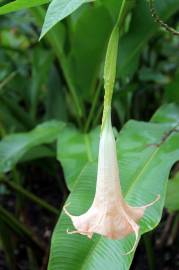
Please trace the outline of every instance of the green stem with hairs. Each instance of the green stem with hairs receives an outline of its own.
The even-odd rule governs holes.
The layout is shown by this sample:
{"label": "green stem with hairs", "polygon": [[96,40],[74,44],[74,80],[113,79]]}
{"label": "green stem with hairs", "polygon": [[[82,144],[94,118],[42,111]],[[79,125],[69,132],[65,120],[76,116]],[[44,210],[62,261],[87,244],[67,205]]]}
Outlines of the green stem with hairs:
{"label": "green stem with hairs", "polygon": [[111,109],[111,106],[113,91],[115,81],[116,73],[117,54],[118,52],[119,32],[118,24],[116,24],[112,32],[109,42],[107,50],[105,63],[104,72],[104,87],[105,91],[104,102],[103,114],[102,121],[102,130],[104,125],[104,124]]}
{"label": "green stem with hairs", "polygon": [[157,23],[161,26],[167,31],[174,35],[177,35],[178,37],[179,33],[179,32],[173,28],[171,27],[161,19],[159,15],[158,15],[154,5],[154,0],[148,0],[150,10],[151,14],[155,21]]}

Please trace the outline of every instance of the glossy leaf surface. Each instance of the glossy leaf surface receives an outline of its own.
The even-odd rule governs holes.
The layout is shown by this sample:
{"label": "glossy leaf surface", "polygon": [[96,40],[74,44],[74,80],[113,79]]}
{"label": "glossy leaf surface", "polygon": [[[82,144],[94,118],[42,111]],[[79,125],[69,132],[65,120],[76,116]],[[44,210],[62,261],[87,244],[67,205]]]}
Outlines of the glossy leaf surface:
{"label": "glossy leaf surface", "polygon": [[[160,220],[164,204],[168,176],[172,165],[179,157],[179,134],[173,130],[174,125],[178,128],[176,120],[168,122],[158,123],[158,115],[163,114],[167,120],[168,107],[163,107],[160,111],[156,113],[151,123],[140,122],[136,121],[129,121],[120,132],[117,139],[117,149],[119,162],[122,191],[128,203],[133,206],[140,206],[152,201],[158,194],[162,195],[160,201],[148,209],[145,214],[140,223],[141,227],[141,234],[151,230],[156,227]],[[63,212],[56,226],[52,239],[51,253],[48,270],[55,270],[60,269],[64,270],[83,269],[87,270],[108,269],[118,270],[129,269],[132,261],[133,254],[126,256],[122,255],[131,249],[135,237],[132,235],[119,241],[117,240],[113,241],[97,235],[90,240],[80,235],[67,235],[66,230],[74,230],[69,219]],[[75,177],[69,160],[65,165],[63,155],[68,159],[68,151],[65,153],[65,146],[69,147],[70,140],[67,139],[65,145],[64,140],[60,145],[60,137],[59,139],[59,146],[63,147],[64,154],[58,152],[58,158],[62,162],[65,171],[72,172],[65,176],[68,183],[70,181],[71,193],[68,199],[70,212],[75,215],[79,215],[85,212],[91,204],[94,196],[96,180],[97,162],[92,160],[87,162],[85,166],[79,161],[78,173]],[[69,155],[70,158],[75,160],[76,163],[75,170],[78,165],[78,160],[82,157],[75,154],[75,150],[73,156]],[[96,138],[100,135],[96,134]],[[82,140],[78,140],[83,144]],[[174,110],[173,114],[177,113]]]}
{"label": "glossy leaf surface", "polygon": [[51,121],[38,125],[36,128],[29,132],[9,135],[3,139],[0,143],[0,172],[6,172],[12,169],[13,167],[23,156],[25,154],[33,148],[42,144],[49,143],[53,142],[57,137],[60,131],[64,128],[65,124],[61,122],[55,121]]}
{"label": "glossy leaf surface", "polygon": [[6,14],[12,12],[20,10],[25,8],[29,8],[45,4],[49,2],[51,0],[29,0],[31,1],[27,0],[15,0],[17,1],[13,1],[1,7],[0,8],[0,15]]}
{"label": "glossy leaf surface", "polygon": [[89,2],[88,0],[53,0],[50,4],[48,9],[46,15],[42,30],[41,34],[41,38],[58,22],[63,19],[69,15],[77,9],[83,4]]}

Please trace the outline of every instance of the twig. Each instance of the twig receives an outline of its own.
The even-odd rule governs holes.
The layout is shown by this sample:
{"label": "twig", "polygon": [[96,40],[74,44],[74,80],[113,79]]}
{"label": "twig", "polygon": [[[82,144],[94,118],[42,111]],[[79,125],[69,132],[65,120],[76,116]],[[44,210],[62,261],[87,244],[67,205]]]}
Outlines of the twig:
{"label": "twig", "polygon": [[37,204],[41,207],[56,215],[60,214],[59,213],[59,210],[49,204],[35,195],[23,188],[17,184],[4,179],[0,179],[0,184],[4,184],[8,186],[21,194]]}
{"label": "twig", "polygon": [[179,35],[179,32],[175,30],[175,29],[171,27],[162,20],[157,13],[154,6],[154,0],[150,0],[148,1],[151,14],[155,21],[159,24],[167,31],[174,35]]}
{"label": "twig", "polygon": [[0,94],[2,94],[2,90],[4,87],[6,85],[16,76],[18,72],[16,71],[15,71],[11,73],[1,82],[0,83]]}

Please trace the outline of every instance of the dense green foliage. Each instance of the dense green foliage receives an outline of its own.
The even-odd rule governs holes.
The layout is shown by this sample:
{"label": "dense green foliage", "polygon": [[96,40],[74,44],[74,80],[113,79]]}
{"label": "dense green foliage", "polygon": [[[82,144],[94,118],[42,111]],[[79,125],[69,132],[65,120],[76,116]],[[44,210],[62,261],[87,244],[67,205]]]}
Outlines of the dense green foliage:
{"label": "dense green foliage", "polygon": [[[66,230],[73,230],[71,222],[61,209],[60,217],[56,220],[57,209],[38,195],[33,193],[32,182],[41,176],[35,166],[54,179],[54,187],[58,186],[59,196],[57,204],[62,206],[65,200],[70,203],[69,209],[71,213],[78,215],[86,211],[93,200],[96,182],[99,137],[103,106],[103,74],[106,51],[110,35],[118,17],[119,11],[124,2],[127,6],[125,16],[121,21],[116,76],[113,71],[115,67],[111,70],[115,78],[112,108],[112,117],[117,143],[117,149],[121,180],[122,190],[127,202],[134,206],[145,204],[153,200],[156,194],[160,194],[160,200],[147,211],[141,221],[141,235],[154,229],[160,222],[165,204],[172,216],[179,210],[178,189],[178,167],[172,167],[179,159],[179,55],[177,51],[179,47],[179,38],[166,32],[155,23],[150,13],[147,1],[113,0],[97,0],[92,2],[84,0],[41,0],[37,1],[18,0],[14,1],[0,1],[0,38],[1,42],[0,55],[0,191],[1,200],[0,213],[0,248],[4,251],[7,266],[13,270],[18,269],[14,249],[19,249],[19,243],[24,240],[28,265],[33,269],[40,269],[39,256],[44,255],[43,269],[47,269],[48,250],[38,228],[35,234],[27,209],[24,209],[24,201],[29,200],[52,215],[53,224],[58,221],[52,237],[48,270],[62,270],[129,269],[135,253],[123,256],[133,245],[134,235],[115,241],[96,235],[90,240],[80,235],[67,235]],[[155,0],[156,9],[162,18],[175,28],[179,27],[177,20],[179,9],[179,0]],[[34,168],[30,186],[26,184],[30,168]],[[57,159],[62,168],[59,174],[56,164]],[[109,68],[104,71],[107,79],[110,72]],[[13,204],[13,208],[8,206],[8,201]],[[115,49],[111,46],[110,53]],[[178,213],[175,221],[178,222]],[[51,2],[46,6],[40,6]],[[173,179],[167,183],[169,178]],[[9,241],[7,235],[11,236]]]}

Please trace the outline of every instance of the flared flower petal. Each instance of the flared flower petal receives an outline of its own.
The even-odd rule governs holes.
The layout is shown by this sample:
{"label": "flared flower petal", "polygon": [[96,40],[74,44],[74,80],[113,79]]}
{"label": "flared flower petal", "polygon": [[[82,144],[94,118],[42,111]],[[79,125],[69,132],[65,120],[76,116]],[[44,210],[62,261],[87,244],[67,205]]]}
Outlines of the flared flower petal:
{"label": "flared flower petal", "polygon": [[95,196],[92,205],[87,212],[79,216],[71,215],[67,210],[66,205],[64,208],[65,213],[70,217],[76,230],[67,233],[78,233],[86,236],[92,238],[93,234],[96,233],[115,240],[123,238],[131,233],[135,233],[135,237],[136,239],[133,247],[127,254],[134,251],[138,240],[139,230],[140,228],[138,224],[139,220],[143,217],[145,210],[156,202],[160,198],[159,194],[154,201],[146,205],[139,207],[133,207],[128,205],[123,198],[121,190],[117,157],[116,148],[116,144],[112,128],[110,116],[106,121],[104,128],[101,134],[100,140],[98,162],[98,168],[96,190]]}

